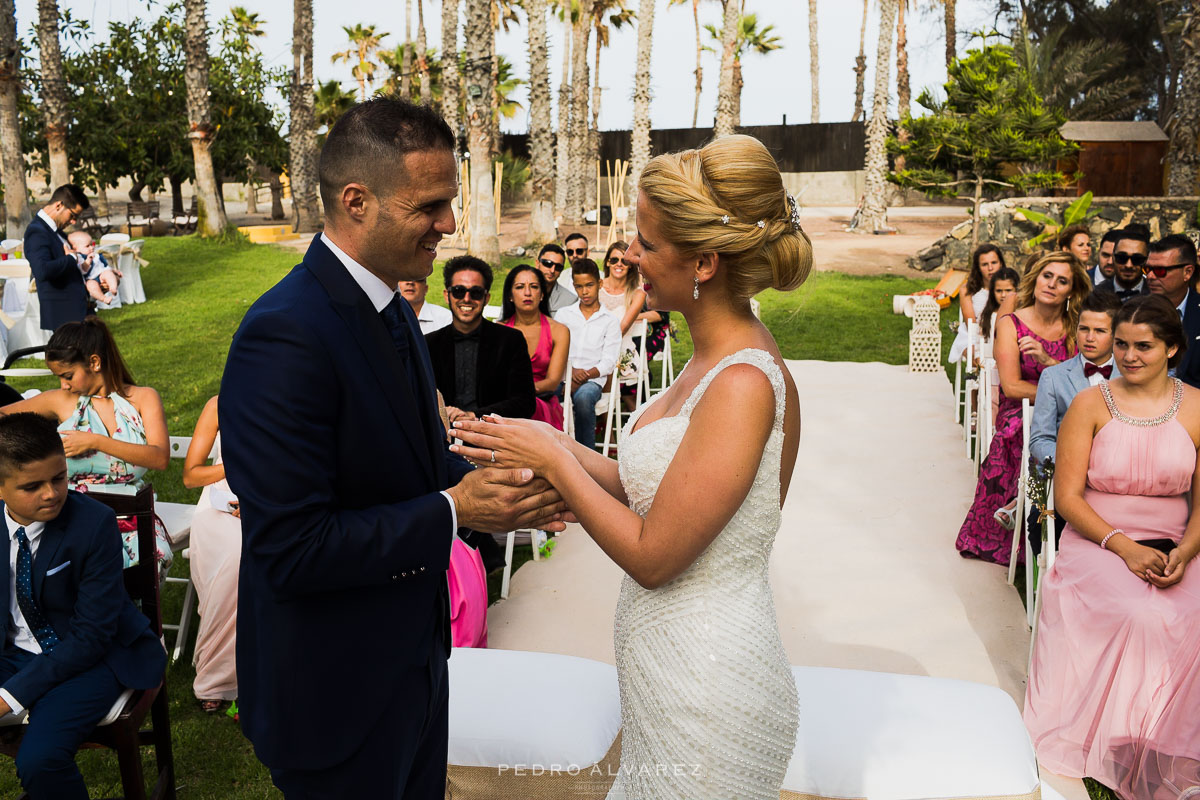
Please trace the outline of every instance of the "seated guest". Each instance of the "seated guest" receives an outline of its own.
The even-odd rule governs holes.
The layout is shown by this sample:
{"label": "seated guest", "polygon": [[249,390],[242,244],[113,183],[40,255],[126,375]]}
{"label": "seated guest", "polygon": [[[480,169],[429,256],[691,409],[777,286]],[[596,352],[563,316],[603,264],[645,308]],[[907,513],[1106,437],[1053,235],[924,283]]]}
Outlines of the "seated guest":
{"label": "seated guest", "polygon": [[0,501],[3,507],[8,556],[1,562],[9,574],[0,579],[8,594],[6,636],[0,658],[0,714],[29,712],[28,723],[16,757],[16,773],[30,800],[87,800],[89,793],[73,758],[78,748],[126,688],[150,689],[160,685],[166,665],[166,654],[149,623],[127,595],[123,580],[120,538],[112,510],[67,488],[67,464],[62,442],[52,422],[37,414],[21,413],[0,418]]}
{"label": "seated guest", "polygon": [[[237,698],[236,661],[235,657],[238,581],[242,540],[239,503],[227,484],[221,456],[218,417],[218,397],[213,396],[206,404],[197,422],[183,466],[183,484],[189,488],[204,487],[192,520],[189,546],[191,575],[197,595],[200,622],[196,640],[194,662],[196,671],[192,689],[205,712],[215,713],[223,703]],[[208,465],[208,458],[215,448],[213,463]]]}
{"label": "seated guest", "polygon": [[620,354],[621,337],[619,319],[599,303],[600,273],[595,261],[585,258],[573,264],[573,283],[580,302],[561,311],[557,317],[570,331],[571,394],[576,440],[587,447],[595,447],[596,405],[601,397],[606,381],[616,368]]}
{"label": "seated guest", "polygon": [[[51,337],[45,349],[46,366],[59,378],[62,387],[1,408],[0,413],[32,412],[56,419],[67,457],[68,477],[71,488],[85,493],[89,488],[118,485],[139,489],[147,469],[165,470],[169,461],[169,440],[161,398],[153,388],[135,385],[107,326],[94,315],[82,321],[65,323]],[[157,559],[161,575],[165,576],[173,557],[166,529],[156,517]],[[126,567],[137,562],[136,523],[131,520],[119,520],[125,547]]]}
{"label": "seated guest", "polygon": [[986,243],[976,248],[972,256],[972,261],[967,280],[959,292],[958,297],[963,323],[960,327],[952,344],[948,360],[953,363],[961,359],[967,348],[967,322],[977,321],[988,300],[988,289],[991,278],[1001,269],[1007,268],[1002,251],[994,244]]}
{"label": "seated guest", "polygon": [[121,306],[117,292],[119,283],[120,273],[110,265],[103,254],[96,252],[96,245],[90,234],[78,229],[67,236],[68,242],[79,261],[79,265],[85,280],[85,286],[88,293],[96,302],[98,306],[108,309]]}
{"label": "seated guest", "polygon": [[1113,252],[1114,266],[1114,276],[1095,287],[1113,292],[1124,302],[1137,296],[1148,294],[1149,288],[1143,276],[1142,269],[1147,260],[1149,251],[1149,234],[1131,226],[1121,231]]}
{"label": "seated guest", "polygon": [[1038,380],[1038,402],[1035,406],[1032,421],[1029,447],[1031,458],[1041,463],[1047,460],[1054,461],[1058,429],[1073,399],[1078,393],[1111,378],[1114,363],[1112,353],[1114,319],[1122,303],[1113,293],[1096,289],[1085,298],[1080,310],[1075,337],[1078,354],[1069,360],[1046,369]]}
{"label": "seated guest", "polygon": [[423,336],[445,327],[451,323],[452,315],[448,309],[426,302],[426,297],[428,290],[427,279],[408,281],[399,281],[398,288],[400,293],[410,305],[416,316]]}
{"label": "seated guest", "polygon": [[1024,718],[1041,765],[1064,776],[1094,778],[1127,799],[1184,798],[1200,783],[1200,750],[1195,712],[1200,703],[1200,571],[1190,565],[1200,548],[1200,514],[1195,513],[1197,449],[1200,444],[1200,392],[1167,375],[1168,366],[1181,360],[1188,345],[1177,311],[1159,295],[1132,299],[1117,313],[1113,355],[1121,375],[1077,395],[1059,430],[1055,480],[1056,510],[1066,521],[1060,553],[1042,581],[1039,627],[1026,692]]}
{"label": "seated guest", "polygon": [[444,266],[445,295],[453,316],[452,324],[428,335],[426,339],[434,370],[436,386],[445,399],[449,422],[453,423],[459,419],[476,419],[487,414],[495,414],[506,417],[530,418],[535,410],[533,377],[524,339],[518,332],[484,319],[483,311],[488,302],[493,278],[491,266],[476,257],[464,255],[451,258]]}
{"label": "seated guest", "polygon": [[975,499],[960,530],[956,546],[961,555],[1009,565],[1011,538],[1016,521],[1009,503],[1016,498],[1022,446],[1022,399],[1036,399],[1038,379],[1043,370],[1074,355],[1074,340],[1080,306],[1090,287],[1083,265],[1069,253],[1058,251],[1043,255],[1023,277],[1018,293],[1017,311],[998,320],[993,346],[1000,377],[1000,402],[991,449],[981,465]]}
{"label": "seated guest", "polygon": [[1180,315],[1189,347],[1178,367],[1178,372],[1170,371],[1172,378],[1176,375],[1193,386],[1200,385],[1200,346],[1193,346],[1200,337],[1200,293],[1193,288],[1197,262],[1196,246],[1187,236],[1180,234],[1166,236],[1152,243],[1147,260],[1143,269],[1150,293],[1162,295],[1175,307]]}
{"label": "seated guest", "polygon": [[[575,232],[568,235],[564,241],[566,256],[573,268],[575,262],[582,259],[588,258],[589,247],[589,243],[586,235],[580,232]],[[566,277],[573,282],[573,275],[567,275]]]}
{"label": "seated guest", "polygon": [[1090,273],[1093,285],[1097,285],[1112,277],[1115,272],[1115,267],[1113,256],[1116,244],[1121,235],[1120,229],[1111,229],[1103,235],[1098,252],[1097,265]]}
{"label": "seated guest", "polygon": [[564,250],[558,244],[550,243],[542,246],[538,259],[539,268],[546,280],[549,290],[547,297],[549,312],[552,316],[562,309],[578,302],[578,298],[570,288],[562,284],[559,279],[563,273],[566,257]]}
{"label": "seated guest", "polygon": [[564,418],[560,395],[560,387],[564,379],[569,351],[570,333],[566,326],[550,318],[546,293],[547,282],[543,273],[528,265],[517,265],[506,276],[502,306],[502,323],[520,332],[524,337],[531,364],[535,395],[535,410],[532,418],[546,422],[559,430],[564,430]]}
{"label": "seated guest", "polygon": [[622,336],[626,336],[635,321],[640,318],[645,300],[645,294],[638,271],[630,268],[622,259],[629,245],[622,241],[615,241],[608,249],[604,262],[604,275],[599,292],[599,302],[620,320]]}
{"label": "seated guest", "polygon": [[1092,252],[1091,237],[1086,225],[1079,224],[1063,227],[1058,233],[1056,238],[1058,249],[1072,254],[1086,267],[1092,263]]}
{"label": "seated guest", "polygon": [[63,228],[72,223],[80,212],[89,207],[89,202],[81,188],[72,184],[64,184],[54,191],[48,204],[37,213],[24,233],[24,253],[37,286],[42,329],[52,332],[66,322],[82,320],[87,314],[87,292],[78,261],[70,251]]}
{"label": "seated guest", "polygon": [[[988,287],[988,298],[980,313],[979,320],[981,341],[990,341],[995,323],[999,318],[1011,313],[1015,310],[1017,291],[1021,279],[1016,270],[1008,267],[1001,267],[992,277]],[[991,422],[994,429],[999,407],[999,392],[991,392]],[[993,364],[990,369],[991,386],[1000,386],[999,369]]]}

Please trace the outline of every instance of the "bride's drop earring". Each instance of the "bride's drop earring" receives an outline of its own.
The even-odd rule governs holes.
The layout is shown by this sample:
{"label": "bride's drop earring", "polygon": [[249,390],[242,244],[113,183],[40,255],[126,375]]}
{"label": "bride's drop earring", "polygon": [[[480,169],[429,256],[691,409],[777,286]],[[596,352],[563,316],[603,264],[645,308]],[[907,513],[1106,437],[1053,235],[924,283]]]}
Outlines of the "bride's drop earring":
{"label": "bride's drop earring", "polygon": [[699,279],[697,275],[694,280],[693,300],[699,300]]}

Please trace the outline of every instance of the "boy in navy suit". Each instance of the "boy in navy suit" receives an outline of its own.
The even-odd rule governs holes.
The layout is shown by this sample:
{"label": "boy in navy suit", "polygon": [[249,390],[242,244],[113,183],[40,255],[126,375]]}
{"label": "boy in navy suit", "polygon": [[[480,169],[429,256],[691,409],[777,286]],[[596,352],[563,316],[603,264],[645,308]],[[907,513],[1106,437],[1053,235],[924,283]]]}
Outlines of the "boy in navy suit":
{"label": "boy in navy suit", "polygon": [[0,711],[8,721],[28,709],[28,724],[16,760],[17,775],[31,800],[88,800],[87,789],[73,759],[78,747],[110,709],[125,687],[148,690],[160,684],[167,658],[146,617],[137,610],[123,588],[121,541],[113,512],[101,503],[67,490],[67,468],[63,447],[54,423],[31,412],[0,416],[0,504],[5,522],[3,548],[7,557],[0,560],[0,597],[6,613],[6,635],[0,655]]}

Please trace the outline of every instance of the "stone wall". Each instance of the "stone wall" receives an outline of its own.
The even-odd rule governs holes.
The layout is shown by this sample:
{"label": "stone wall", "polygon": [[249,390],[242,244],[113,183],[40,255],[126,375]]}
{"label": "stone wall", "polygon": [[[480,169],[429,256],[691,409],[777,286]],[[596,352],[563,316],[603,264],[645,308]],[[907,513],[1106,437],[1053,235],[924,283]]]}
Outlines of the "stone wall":
{"label": "stone wall", "polygon": [[[1153,239],[1172,233],[1190,232],[1195,239],[1200,232],[1196,230],[1198,197],[1100,197],[1093,200],[1091,210],[1099,213],[1087,220],[1094,247],[1098,247],[1100,238],[1111,229],[1123,227],[1133,221],[1148,225]],[[1024,243],[1044,230],[1042,225],[1028,220],[1015,208],[1022,207],[1061,219],[1063,211],[1077,198],[1028,197],[1024,198],[1009,198],[981,205],[979,243],[994,243],[1002,249],[1008,264],[1019,269],[1030,250]],[[949,268],[968,270],[970,265],[972,220],[968,219],[954,227],[948,234],[910,258],[909,266],[916,270],[931,271]],[[1053,240],[1047,239],[1042,246],[1053,247]]]}

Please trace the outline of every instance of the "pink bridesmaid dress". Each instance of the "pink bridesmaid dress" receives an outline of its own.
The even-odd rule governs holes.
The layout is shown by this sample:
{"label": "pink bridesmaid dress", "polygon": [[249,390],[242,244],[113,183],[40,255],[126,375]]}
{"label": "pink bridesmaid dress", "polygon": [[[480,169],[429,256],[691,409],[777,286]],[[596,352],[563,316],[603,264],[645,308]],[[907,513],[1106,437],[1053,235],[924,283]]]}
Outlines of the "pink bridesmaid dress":
{"label": "pink bridesmaid dress", "polygon": [[[550,364],[554,343],[548,318],[544,315],[540,315],[540,334],[537,348],[531,357],[531,363],[534,383],[546,377]],[[538,396],[535,400],[535,411],[531,419],[543,421],[560,430],[564,430],[564,412],[560,401],[557,396],[550,396],[548,400]],[[515,327],[515,317],[502,323],[510,327]]]}
{"label": "pink bridesmaid dress", "polygon": [[453,647],[487,647],[487,619],[488,597],[486,574],[481,557],[478,552],[456,537],[453,542],[448,573],[448,581],[451,616],[451,636]]}
{"label": "pink bridesmaid dress", "polygon": [[[1081,536],[1068,524],[1063,532],[1058,558],[1043,580],[1042,606],[1023,715],[1041,763],[1052,771],[1071,777],[1093,777],[1128,800],[1180,799],[1189,788],[1200,787],[1200,563],[1189,563],[1181,581],[1164,591],[1133,575],[1120,557]],[[1176,415],[1182,396],[1182,384],[1176,380],[1175,401],[1167,413],[1153,420],[1128,418],[1116,406],[1106,383],[1099,384],[1112,418],[1094,437],[1084,497],[1104,521],[1136,540],[1181,539],[1190,513],[1188,496],[1197,460],[1197,449]]]}

